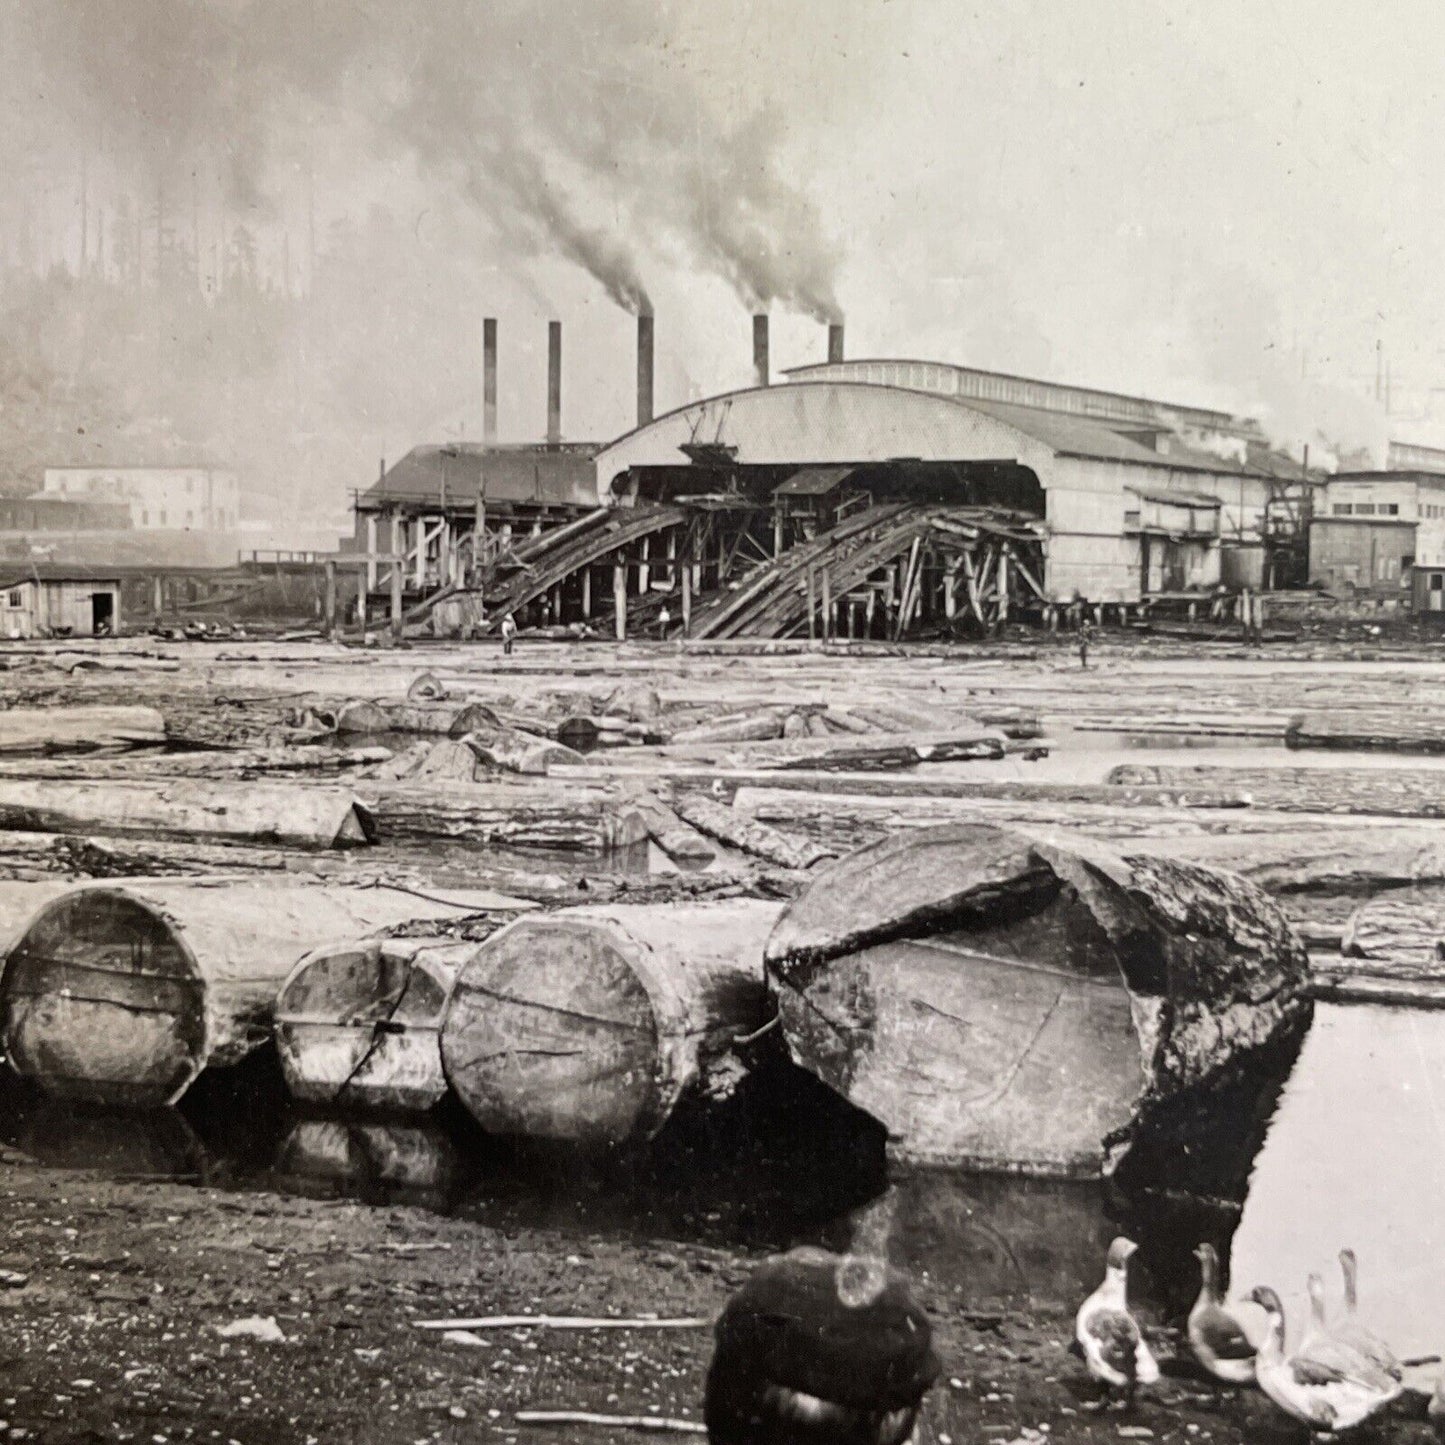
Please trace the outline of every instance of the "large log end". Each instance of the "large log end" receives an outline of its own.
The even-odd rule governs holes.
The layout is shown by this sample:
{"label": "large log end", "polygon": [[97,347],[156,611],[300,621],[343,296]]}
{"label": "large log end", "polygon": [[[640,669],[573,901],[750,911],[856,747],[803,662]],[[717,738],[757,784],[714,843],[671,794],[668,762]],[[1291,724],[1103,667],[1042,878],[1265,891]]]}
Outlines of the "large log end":
{"label": "large log end", "polygon": [[1113,1165],[1139,1129],[1173,1101],[1234,1077],[1239,1061],[1288,1036],[1297,1046],[1309,1014],[1305,950],[1274,903],[1246,880],[1195,864],[1118,857],[1093,845],[1068,846],[1010,830],[970,824],[920,830],[861,851],[824,871],[787,907],[767,946],[767,958],[788,1043],[796,1060],[889,1128],[898,1154],[918,1160],[1024,1168],[1043,1173],[1097,1173]]}
{"label": "large log end", "polygon": [[777,905],[730,899],[723,903],[578,909],[520,919],[481,944],[461,968],[442,1026],[442,1057],[448,1081],[475,1118],[490,1132],[598,1146],[620,1145],[650,1137],[664,1124],[682,1093],[700,1083],[713,1055],[725,1051],[732,1037],[754,1032],[765,1021],[767,1001],[761,966],[762,942],[777,916]]}

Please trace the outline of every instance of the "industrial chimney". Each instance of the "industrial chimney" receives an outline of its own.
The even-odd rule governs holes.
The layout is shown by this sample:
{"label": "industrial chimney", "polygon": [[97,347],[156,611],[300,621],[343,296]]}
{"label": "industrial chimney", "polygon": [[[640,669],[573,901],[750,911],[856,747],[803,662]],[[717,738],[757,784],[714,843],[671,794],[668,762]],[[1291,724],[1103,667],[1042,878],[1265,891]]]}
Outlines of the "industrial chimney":
{"label": "industrial chimney", "polygon": [[488,316],[483,323],[483,442],[489,445],[495,443],[497,435],[497,320]]}
{"label": "industrial chimney", "polygon": [[842,322],[829,323],[828,330],[828,362],[832,364],[841,363],[844,359],[844,327]]}
{"label": "industrial chimney", "polygon": [[550,446],[561,442],[561,321],[550,321],[548,328],[548,378],[547,441]]}
{"label": "industrial chimney", "polygon": [[637,316],[637,423],[639,427],[647,424],[653,419],[654,409],[654,317],[645,313]]}
{"label": "industrial chimney", "polygon": [[769,319],[766,313],[753,315],[753,350],[755,381],[758,386],[766,386],[770,384],[769,343]]}

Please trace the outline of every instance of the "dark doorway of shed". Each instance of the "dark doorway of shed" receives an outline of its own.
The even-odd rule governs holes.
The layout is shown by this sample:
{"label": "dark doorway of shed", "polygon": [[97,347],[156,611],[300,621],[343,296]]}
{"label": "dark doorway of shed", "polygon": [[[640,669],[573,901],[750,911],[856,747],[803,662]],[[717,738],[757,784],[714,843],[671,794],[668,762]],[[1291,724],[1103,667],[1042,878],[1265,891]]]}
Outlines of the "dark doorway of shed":
{"label": "dark doorway of shed", "polygon": [[114,628],[114,613],[115,595],[110,592],[96,592],[91,595],[92,621],[91,629],[92,635],[101,636],[112,635]]}

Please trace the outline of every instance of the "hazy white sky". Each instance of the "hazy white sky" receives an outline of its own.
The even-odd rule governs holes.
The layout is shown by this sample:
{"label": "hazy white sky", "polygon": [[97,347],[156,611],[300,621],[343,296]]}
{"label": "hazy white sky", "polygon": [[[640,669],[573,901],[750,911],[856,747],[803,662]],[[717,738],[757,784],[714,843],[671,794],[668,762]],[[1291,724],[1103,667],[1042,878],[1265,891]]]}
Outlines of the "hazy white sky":
{"label": "hazy white sky", "polygon": [[[847,319],[849,353],[926,356],[1244,410],[1267,408],[1280,435],[1304,438],[1319,424],[1358,440],[1378,427],[1370,403],[1378,341],[1391,365],[1397,436],[1445,439],[1445,301],[1441,290],[1442,12],[1427,3],[1326,0],[959,4],[954,0],[514,0],[124,0],[125,25],[102,0],[7,0],[40,17],[29,109],[60,109],[77,135],[104,134],[119,164],[181,166],[204,154],[206,208],[298,231],[309,162],[323,222],[382,203],[404,222],[396,265],[448,291],[431,299],[458,316],[427,362],[437,371],[425,405],[373,418],[378,448],[479,426],[476,348],[457,344],[490,311],[502,320],[504,433],[535,436],[543,426],[545,319],[565,321],[567,434],[606,438],[631,424],[632,322],[595,276],[624,270],[657,308],[659,408],[749,379],[748,290],[773,290],[775,365],[822,356],[822,326],[806,314],[830,288]],[[383,289],[357,303],[385,310],[405,303]],[[385,350],[357,364],[417,366]]]}

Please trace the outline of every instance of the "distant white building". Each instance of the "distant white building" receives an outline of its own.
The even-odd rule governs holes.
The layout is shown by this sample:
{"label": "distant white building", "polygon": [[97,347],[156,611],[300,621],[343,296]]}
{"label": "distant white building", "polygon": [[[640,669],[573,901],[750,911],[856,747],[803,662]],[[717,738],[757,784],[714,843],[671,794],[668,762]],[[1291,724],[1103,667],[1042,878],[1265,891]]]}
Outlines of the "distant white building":
{"label": "distant white building", "polygon": [[211,467],[155,467],[64,467],[46,468],[41,498],[115,502],[128,505],[133,529],[233,532],[239,527],[239,489],[235,472]]}

